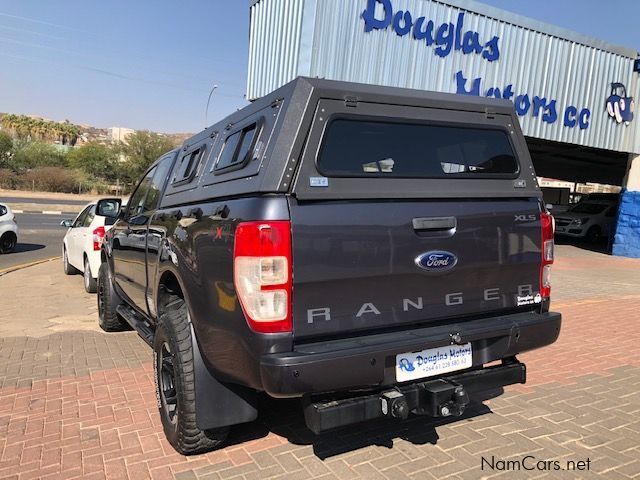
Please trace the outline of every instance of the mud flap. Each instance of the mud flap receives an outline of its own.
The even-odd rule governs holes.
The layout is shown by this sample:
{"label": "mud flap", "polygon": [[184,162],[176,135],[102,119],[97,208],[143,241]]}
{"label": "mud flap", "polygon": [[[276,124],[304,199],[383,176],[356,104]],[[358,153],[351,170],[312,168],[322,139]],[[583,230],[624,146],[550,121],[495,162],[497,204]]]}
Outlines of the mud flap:
{"label": "mud flap", "polygon": [[194,355],[196,419],[198,428],[206,430],[250,422],[256,419],[258,414],[257,405],[257,395],[255,391],[242,386],[219,382],[210,372],[203,360],[196,339],[192,325],[191,327],[192,346]]}

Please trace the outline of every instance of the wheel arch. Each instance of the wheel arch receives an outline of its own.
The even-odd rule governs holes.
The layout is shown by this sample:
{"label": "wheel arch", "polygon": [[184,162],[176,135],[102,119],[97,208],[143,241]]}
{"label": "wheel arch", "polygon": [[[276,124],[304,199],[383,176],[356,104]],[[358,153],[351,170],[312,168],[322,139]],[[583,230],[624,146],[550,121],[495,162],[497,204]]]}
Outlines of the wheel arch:
{"label": "wheel arch", "polygon": [[177,273],[170,269],[166,269],[160,276],[155,292],[154,306],[155,308],[156,316],[159,317],[165,306],[172,298],[175,294],[184,300],[189,309],[189,299],[183,284]]}
{"label": "wheel arch", "polygon": [[[223,427],[253,421],[258,417],[256,391],[243,386],[218,381],[202,356],[193,323],[189,324],[193,355],[196,394],[195,399],[196,419],[198,427],[204,430]],[[167,268],[160,276],[156,290],[155,302],[158,321],[165,306],[178,295],[184,301],[189,311],[189,301],[187,292],[177,272]],[[212,408],[211,399],[216,398],[216,409]]]}

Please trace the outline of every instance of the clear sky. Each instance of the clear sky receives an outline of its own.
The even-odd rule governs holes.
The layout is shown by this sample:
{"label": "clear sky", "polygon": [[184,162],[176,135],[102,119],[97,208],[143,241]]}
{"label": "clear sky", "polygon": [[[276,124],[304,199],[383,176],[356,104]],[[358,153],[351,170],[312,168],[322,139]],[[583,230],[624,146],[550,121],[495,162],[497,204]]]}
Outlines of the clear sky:
{"label": "clear sky", "polygon": [[[205,105],[211,86],[218,85],[209,110],[209,124],[246,104],[244,99],[248,43],[248,0],[109,0],[100,2],[83,0],[0,0],[0,112],[35,114],[57,120],[68,119],[72,122],[102,127],[119,126],[168,132],[197,132],[205,126]],[[483,0],[489,4],[620,45],[640,50],[640,0]]]}

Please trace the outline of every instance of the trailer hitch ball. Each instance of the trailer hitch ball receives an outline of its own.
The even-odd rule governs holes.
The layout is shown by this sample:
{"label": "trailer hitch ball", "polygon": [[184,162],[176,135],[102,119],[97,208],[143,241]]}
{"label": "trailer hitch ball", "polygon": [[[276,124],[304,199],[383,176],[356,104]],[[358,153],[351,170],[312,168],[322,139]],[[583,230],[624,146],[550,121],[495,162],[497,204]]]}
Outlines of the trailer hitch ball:
{"label": "trailer hitch ball", "polygon": [[466,408],[469,403],[469,398],[468,394],[464,388],[460,385],[455,387],[451,401],[445,403],[440,406],[439,411],[440,416],[446,417],[451,415],[460,416],[463,414]]}

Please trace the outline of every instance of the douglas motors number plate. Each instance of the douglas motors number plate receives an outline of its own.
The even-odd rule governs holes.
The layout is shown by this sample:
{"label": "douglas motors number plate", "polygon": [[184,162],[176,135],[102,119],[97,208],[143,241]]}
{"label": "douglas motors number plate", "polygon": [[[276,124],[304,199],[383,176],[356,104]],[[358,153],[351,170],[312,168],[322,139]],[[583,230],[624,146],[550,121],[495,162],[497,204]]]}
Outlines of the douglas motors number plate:
{"label": "douglas motors number plate", "polygon": [[452,345],[397,355],[396,358],[396,378],[398,382],[402,382],[439,375],[450,372],[472,367],[472,351],[471,342],[464,345]]}

